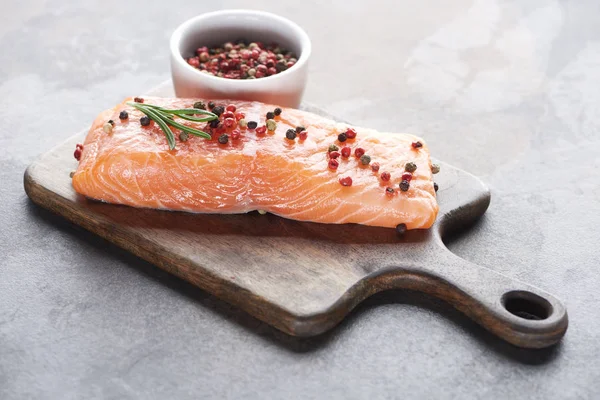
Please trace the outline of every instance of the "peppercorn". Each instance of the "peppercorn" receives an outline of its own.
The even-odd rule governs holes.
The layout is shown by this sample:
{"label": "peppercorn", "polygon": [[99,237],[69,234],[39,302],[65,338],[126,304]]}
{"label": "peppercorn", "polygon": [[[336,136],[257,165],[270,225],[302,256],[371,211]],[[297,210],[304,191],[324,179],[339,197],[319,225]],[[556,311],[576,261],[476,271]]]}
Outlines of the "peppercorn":
{"label": "peppercorn", "polygon": [[212,112],[218,116],[220,116],[224,111],[224,107],[222,106],[215,106],[212,110]]}
{"label": "peppercorn", "polygon": [[103,131],[108,134],[112,133],[113,127],[113,125],[108,122],[106,122],[103,126]]}
{"label": "peppercorn", "polygon": [[76,170],[75,172],[74,170],[70,172],[69,177],[72,178],[73,178],[73,175],[74,177]]}
{"label": "peppercorn", "polygon": [[129,116],[127,111],[123,110],[122,110],[119,115],[119,119],[123,120],[128,119]]}
{"label": "peppercorn", "polygon": [[142,126],[147,126],[149,125],[151,120],[150,119],[149,117],[144,115],[140,118],[140,122]]}
{"label": "peppercorn", "polygon": [[345,133],[347,137],[347,139],[355,139],[357,135],[357,132],[352,128],[348,128],[346,132]]}
{"label": "peppercorn", "polygon": [[221,116],[223,119],[232,118],[230,119],[235,119],[235,117],[234,113],[229,111],[225,111]]}
{"label": "peppercorn", "polygon": [[404,191],[404,192],[408,191],[410,185],[408,180],[402,180],[399,185],[400,190]]}
{"label": "peppercorn", "polygon": [[415,142],[411,142],[413,143],[411,144],[414,149],[417,149],[422,147],[423,146],[421,142],[419,141]]}
{"label": "peppercorn", "polygon": [[233,128],[236,123],[235,119],[233,118],[225,118],[223,121],[223,125],[227,128]]}
{"label": "peppercorn", "polygon": [[250,129],[256,129],[256,128],[258,125],[259,124],[255,121],[248,121],[247,126]]}
{"label": "peppercorn", "polygon": [[440,172],[440,168],[439,164],[432,164],[431,167],[432,174],[436,174]]}
{"label": "peppercorn", "polygon": [[408,172],[404,172],[401,176],[401,180],[405,180],[409,182],[411,181],[413,177],[412,173]]}
{"label": "peppercorn", "polygon": [[350,177],[340,177],[338,181],[342,186],[346,186],[347,187],[352,186],[352,178]]}
{"label": "peppercorn", "polygon": [[217,119],[210,121],[210,127],[214,129],[214,128],[218,128],[218,127],[220,123],[221,122]]}
{"label": "peppercorn", "polygon": [[391,195],[395,194],[395,189],[394,189],[391,187],[386,187],[386,194],[391,196]]}
{"label": "peppercorn", "polygon": [[351,155],[351,148],[346,146],[341,149],[341,153],[342,157],[347,158]]}
{"label": "peppercorn", "polygon": [[194,102],[193,108],[198,109],[205,110],[206,108],[205,102],[199,101],[195,103]]}
{"label": "peppercorn", "polygon": [[391,178],[391,176],[389,172],[382,172],[380,176],[380,178],[384,181],[389,181]]}
{"label": "peppercorn", "polygon": [[360,162],[364,165],[369,165],[369,164],[371,161],[371,157],[367,155],[364,155],[360,157]]}
{"label": "peppercorn", "polygon": [[234,104],[230,104],[226,106],[225,110],[233,113],[234,112],[235,112],[237,108],[236,107]]}
{"label": "peppercorn", "polygon": [[266,122],[267,130],[271,131],[272,132],[276,130],[277,125],[276,121],[272,119],[268,119]]}
{"label": "peppercorn", "polygon": [[296,131],[292,129],[288,129],[286,132],[286,138],[290,140],[294,140],[296,137]]}
{"label": "peppercorn", "polygon": [[413,162],[409,162],[405,164],[405,170],[412,173],[413,172],[417,169],[417,165]]}
{"label": "peppercorn", "polygon": [[347,137],[345,133],[340,133],[338,136],[338,141],[341,142],[345,142],[347,139]]}
{"label": "peppercorn", "polygon": [[267,126],[261,126],[255,129],[256,133],[261,135],[265,133],[267,128],[265,127]]}
{"label": "peppercorn", "polygon": [[275,108],[273,112],[276,115],[274,116],[278,116],[281,115],[282,111],[282,109],[278,107],[276,108]]}
{"label": "peppercorn", "polygon": [[236,112],[235,115],[235,119],[238,121],[242,119],[245,119],[245,114],[241,112]]}
{"label": "peppercorn", "polygon": [[221,144],[227,144],[228,140],[228,136],[227,134],[223,134],[219,136],[218,141]]}
{"label": "peppercorn", "polygon": [[334,170],[338,168],[339,164],[339,162],[338,161],[334,159],[330,159],[328,165],[329,168]]}
{"label": "peppercorn", "polygon": [[307,129],[303,126],[298,126],[295,128],[297,133],[299,133]]}
{"label": "peppercorn", "polygon": [[135,97],[134,100],[134,102],[139,103],[144,103],[144,99],[139,97]]}
{"label": "peppercorn", "polygon": [[333,159],[337,159],[340,155],[340,153],[336,151],[333,151],[328,153],[330,158]]}
{"label": "peppercorn", "polygon": [[275,116],[274,112],[270,111],[266,113],[266,117],[267,121],[269,119],[274,119],[275,117]]}
{"label": "peppercorn", "polygon": [[328,151],[328,152],[337,151],[339,150],[339,147],[333,144],[329,146]]}
{"label": "peppercorn", "polygon": [[439,188],[438,184],[437,184],[435,181],[433,185],[434,187],[434,191],[437,192]]}
{"label": "peppercorn", "polygon": [[371,164],[371,168],[373,172],[378,172],[380,168],[380,167],[379,163],[375,163],[377,162]]}
{"label": "peppercorn", "polygon": [[361,158],[365,153],[365,150],[362,148],[356,148],[355,151],[355,155],[357,158]]}
{"label": "peppercorn", "polygon": [[211,111],[216,105],[213,101],[209,101],[208,106]]}
{"label": "peppercorn", "polygon": [[235,129],[231,132],[231,136],[232,140],[236,140],[240,138],[241,132],[239,130]]}
{"label": "peppercorn", "polygon": [[396,230],[397,234],[401,236],[405,234],[407,230],[407,228],[406,224],[402,223],[396,226]]}
{"label": "peppercorn", "polygon": [[180,141],[185,142],[188,140],[189,136],[189,134],[187,132],[183,131],[179,134],[179,137]]}
{"label": "peppercorn", "polygon": [[238,124],[241,129],[245,129],[247,126],[247,121],[243,118],[238,121]]}
{"label": "peppercorn", "polygon": [[303,141],[307,139],[307,135],[308,135],[307,131],[303,131],[298,134],[299,140]]}

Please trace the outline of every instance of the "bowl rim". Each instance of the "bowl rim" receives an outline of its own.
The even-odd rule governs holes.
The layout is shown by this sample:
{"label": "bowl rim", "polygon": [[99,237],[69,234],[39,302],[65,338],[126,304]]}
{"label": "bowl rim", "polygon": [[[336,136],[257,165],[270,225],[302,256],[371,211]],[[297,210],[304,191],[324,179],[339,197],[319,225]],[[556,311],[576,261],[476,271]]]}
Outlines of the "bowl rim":
{"label": "bowl rim", "polygon": [[[231,85],[235,84],[251,86],[269,82],[273,82],[278,79],[282,79],[298,70],[307,63],[312,51],[312,45],[308,34],[296,23],[284,17],[265,11],[242,9],[227,9],[200,14],[185,21],[177,27],[170,37],[170,48],[172,59],[182,67],[196,74],[199,79],[206,79]],[[212,19],[223,16],[229,16],[232,15],[249,15],[277,20],[288,26],[295,36],[299,38],[301,46],[301,52],[296,63],[291,67],[277,74],[256,79],[230,79],[207,74],[191,66],[179,51],[179,44],[184,36],[184,32],[193,26],[199,24],[206,19]]]}

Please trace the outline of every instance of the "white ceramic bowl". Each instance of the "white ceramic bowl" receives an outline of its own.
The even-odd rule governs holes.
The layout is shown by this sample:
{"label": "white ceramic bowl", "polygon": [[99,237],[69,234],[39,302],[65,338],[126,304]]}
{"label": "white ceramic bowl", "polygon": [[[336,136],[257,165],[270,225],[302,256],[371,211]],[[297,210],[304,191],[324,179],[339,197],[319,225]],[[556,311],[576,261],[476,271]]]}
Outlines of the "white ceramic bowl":
{"label": "white ceramic bowl", "polygon": [[[305,31],[292,21],[267,12],[248,10],[225,10],[199,15],[185,22],[176,29],[170,40],[172,78],[176,95],[180,97],[196,97],[208,99],[225,99],[254,100],[289,107],[299,107],[307,79],[309,58],[311,53],[311,42]],[[197,47],[218,45],[244,37],[250,41],[275,42],[292,51],[299,57],[297,63],[287,70],[271,76],[249,80],[237,80],[218,77],[204,73],[188,64],[187,58],[193,56]]]}

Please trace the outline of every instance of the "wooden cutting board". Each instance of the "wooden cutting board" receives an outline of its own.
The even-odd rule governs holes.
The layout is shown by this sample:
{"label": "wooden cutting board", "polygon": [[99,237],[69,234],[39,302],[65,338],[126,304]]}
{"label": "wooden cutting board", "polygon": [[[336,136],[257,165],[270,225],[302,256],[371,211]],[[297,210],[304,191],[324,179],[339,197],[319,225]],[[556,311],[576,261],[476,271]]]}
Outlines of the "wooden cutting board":
{"label": "wooden cutting board", "polygon": [[[568,321],[566,309],[555,297],[541,290],[461,259],[448,251],[442,241],[443,236],[468,226],[485,213],[490,201],[490,192],[483,183],[472,175],[444,163],[438,176],[440,212],[436,224],[429,230],[411,231],[399,239],[394,230],[354,225],[330,225],[291,221],[270,214],[261,215],[256,212],[242,215],[206,215],[139,209],[90,201],[73,191],[69,174],[78,165],[73,156],[75,144],[82,141],[88,131],[78,134],[47,153],[27,168],[24,179],[25,190],[33,202],[54,212],[169,272],[178,276],[291,335],[304,336],[318,335],[334,327],[363,299],[382,290],[407,288],[424,292],[445,300],[500,338],[520,347],[541,348],[557,343],[566,332]],[[171,84],[165,84],[150,93],[159,96],[172,96]],[[305,106],[309,111],[328,115],[313,107]]]}

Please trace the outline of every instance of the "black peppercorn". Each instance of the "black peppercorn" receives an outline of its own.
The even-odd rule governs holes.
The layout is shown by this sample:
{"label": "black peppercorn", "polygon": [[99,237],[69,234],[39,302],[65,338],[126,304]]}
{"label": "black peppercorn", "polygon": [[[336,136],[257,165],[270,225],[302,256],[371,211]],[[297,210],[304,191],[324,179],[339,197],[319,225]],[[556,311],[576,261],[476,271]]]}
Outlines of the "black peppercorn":
{"label": "black peppercorn", "polygon": [[396,226],[396,231],[398,235],[403,235],[406,233],[407,229],[407,228],[406,224],[402,223]]}
{"label": "black peppercorn", "polygon": [[247,123],[247,127],[250,129],[256,129],[258,125],[259,124],[255,121],[248,121]]}
{"label": "black peppercorn", "polygon": [[410,185],[408,180],[402,180],[399,185],[400,190],[404,192],[408,191]]}
{"label": "black peppercorn", "polygon": [[198,109],[205,110],[206,108],[205,102],[199,101],[195,103],[194,102],[193,108]]}
{"label": "black peppercorn", "polygon": [[119,115],[119,119],[123,120],[128,119],[128,112],[124,110],[122,111],[121,111]]}
{"label": "black peppercorn", "polygon": [[421,148],[423,146],[421,142],[419,141],[412,143],[412,147],[416,149]]}
{"label": "black peppercorn", "polygon": [[272,111],[266,113],[266,119],[273,119],[275,116],[274,112],[270,112]]}
{"label": "black peppercorn", "polygon": [[112,119],[107,121],[110,125],[114,127],[115,124],[113,120]]}
{"label": "black peppercorn", "polygon": [[219,136],[218,141],[220,144],[227,144],[228,140],[228,135],[226,134],[221,134],[223,135]]}
{"label": "black peppercorn", "polygon": [[220,123],[221,122],[217,119],[210,121],[210,127],[213,128],[218,128],[218,127]]}
{"label": "black peppercorn", "polygon": [[282,113],[282,109],[278,107],[276,108],[275,108],[273,112],[276,115],[274,116],[278,116]]}
{"label": "black peppercorn", "polygon": [[433,184],[435,192],[437,192],[439,188],[438,184],[435,182],[433,183],[435,184]]}
{"label": "black peppercorn", "polygon": [[290,140],[294,140],[296,137],[296,131],[292,129],[288,129],[286,132],[286,138]]}
{"label": "black peppercorn", "polygon": [[347,137],[345,133],[340,133],[338,136],[338,141],[343,142],[345,142],[347,139]]}
{"label": "black peppercorn", "polygon": [[147,126],[149,125],[151,120],[150,119],[148,116],[143,116],[140,118],[140,122],[142,126]]}
{"label": "black peppercorn", "polygon": [[209,109],[211,109],[212,110],[216,105],[213,101],[209,101],[208,105]]}
{"label": "black peppercorn", "polygon": [[297,126],[296,129],[296,133],[299,133],[307,129],[303,126]]}
{"label": "black peppercorn", "polygon": [[215,115],[220,116],[224,111],[224,107],[222,106],[215,106],[212,110],[212,111]]}

